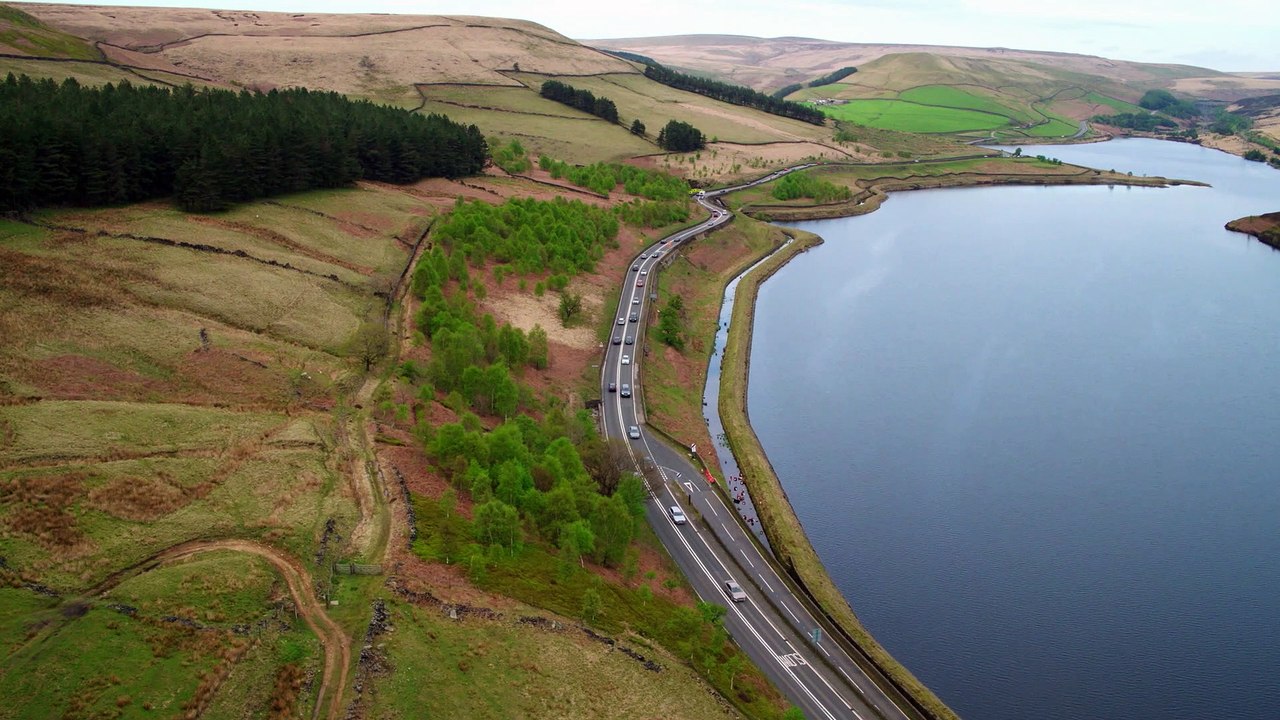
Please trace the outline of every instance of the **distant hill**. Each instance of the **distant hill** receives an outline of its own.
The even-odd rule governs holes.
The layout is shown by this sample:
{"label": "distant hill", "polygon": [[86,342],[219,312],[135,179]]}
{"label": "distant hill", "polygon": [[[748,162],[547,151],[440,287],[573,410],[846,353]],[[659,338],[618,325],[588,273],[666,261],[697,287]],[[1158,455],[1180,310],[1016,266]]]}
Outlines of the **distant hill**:
{"label": "distant hill", "polygon": [[46,25],[93,42],[108,61],[132,67],[190,75],[218,84],[256,88],[298,85],[386,99],[409,91],[414,83],[461,82],[506,85],[518,84],[497,72],[514,69],[552,74],[588,74],[635,71],[629,63],[582,45],[534,22],[462,16],[377,15],[373,14],[327,15],[186,9],[23,4],[23,10]]}
{"label": "distant hill", "polygon": [[[994,48],[844,43],[806,38],[762,38],[721,35],[686,35],[678,36],[583,41],[606,50],[641,55],[682,70],[747,85],[797,101],[817,101],[829,115],[861,126],[931,134],[949,134],[972,140],[991,138],[1009,142],[1060,140],[1092,132],[1086,124],[1094,116],[1144,112],[1135,105],[1148,89],[1167,89],[1210,109],[1280,92],[1280,76],[1274,73],[1226,73],[1194,66],[1130,62],[1078,54]],[[811,82],[850,65],[858,71],[833,83],[809,88]],[[1253,107],[1257,130],[1275,136],[1275,119]],[[1214,145],[1241,154],[1248,149],[1236,142],[1210,138]]]}
{"label": "distant hill", "polygon": [[[0,4],[0,71],[59,79],[69,77],[90,85],[122,81],[171,85],[191,84],[262,90],[295,87],[334,91],[477,125],[486,135],[499,141],[518,140],[531,152],[578,164],[662,155],[653,138],[672,119],[692,124],[707,136],[711,151],[698,157],[649,160],[695,178],[742,176],[805,158],[867,159],[902,150],[918,156],[957,150],[952,142],[871,130],[837,143],[833,126],[806,123],[662,85],[643,76],[643,65],[584,45],[537,23],[511,19],[461,16],[283,13],[170,8],[112,7],[32,3],[13,11]],[[550,78],[616,103],[618,122],[612,122],[540,96],[539,89]],[[629,132],[637,120],[648,132]]]}
{"label": "distant hill", "polygon": [[914,53],[1000,62],[1031,63],[1064,73],[1102,77],[1119,84],[1136,87],[1166,87],[1187,91],[1213,89],[1213,98],[1222,100],[1280,91],[1280,82],[1272,74],[1230,74],[1194,66],[1130,62],[1086,55],[1001,48],[977,48],[927,45],[850,43],[799,37],[764,38],[729,35],[677,35],[657,37],[582,40],[593,47],[639,53],[676,68],[704,73],[769,92],[794,83],[803,83],[847,65],[861,66],[888,55]]}

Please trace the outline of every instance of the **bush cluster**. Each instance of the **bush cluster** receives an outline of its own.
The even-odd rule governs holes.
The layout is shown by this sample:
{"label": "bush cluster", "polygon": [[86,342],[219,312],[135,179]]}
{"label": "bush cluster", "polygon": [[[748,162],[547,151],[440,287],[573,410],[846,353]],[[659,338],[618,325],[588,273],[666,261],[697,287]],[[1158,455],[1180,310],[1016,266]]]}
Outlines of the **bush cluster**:
{"label": "bush cluster", "polygon": [[432,235],[448,249],[450,267],[461,267],[465,273],[467,263],[478,267],[489,261],[510,264],[517,271],[526,274],[549,272],[571,275],[592,270],[606,248],[615,246],[619,223],[612,212],[577,201],[559,198],[549,201],[514,198],[496,206],[479,201],[458,200],[449,216],[437,224]]}
{"label": "bush cluster", "polygon": [[793,172],[780,179],[774,186],[772,190],[772,196],[779,200],[789,200],[801,198],[811,198],[818,202],[831,202],[847,200],[851,197],[850,189],[816,177],[807,172]]}
{"label": "bush cluster", "polygon": [[556,179],[566,179],[577,186],[586,188],[606,196],[619,185],[629,194],[653,200],[672,200],[688,198],[689,185],[685,180],[661,171],[648,170],[629,165],[614,163],[598,163],[582,166],[576,166],[544,156],[539,157],[539,167],[547,171]]}
{"label": "bush cluster", "polygon": [[689,152],[702,149],[705,145],[706,139],[702,132],[690,124],[675,120],[670,120],[659,133],[657,143],[660,147],[673,152]]}
{"label": "bush cluster", "polygon": [[518,174],[526,172],[532,168],[532,162],[529,158],[525,149],[518,140],[511,140],[507,145],[496,144],[491,149],[490,154],[494,164],[511,174]]}

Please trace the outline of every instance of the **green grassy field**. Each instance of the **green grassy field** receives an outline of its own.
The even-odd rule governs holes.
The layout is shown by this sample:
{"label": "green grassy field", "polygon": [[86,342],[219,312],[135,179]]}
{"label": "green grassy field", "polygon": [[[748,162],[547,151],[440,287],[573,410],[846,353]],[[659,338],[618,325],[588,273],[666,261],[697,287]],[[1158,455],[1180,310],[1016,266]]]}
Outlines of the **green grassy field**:
{"label": "green grassy field", "polygon": [[830,115],[868,126],[923,133],[986,134],[993,130],[1003,137],[1055,138],[1072,136],[1078,129],[1078,119],[1090,115],[1089,106],[1109,108],[1108,112],[1132,112],[1133,105],[1117,98],[1133,91],[1108,78],[1042,65],[1025,60],[943,56],[926,53],[889,54],[859,67],[859,72],[842,82],[817,88],[806,88],[794,94],[793,99],[837,98],[850,100],[848,105],[823,107]]}
{"label": "green grassy field", "polygon": [[[688,692],[699,683],[693,673],[669,655],[622,638],[623,642],[663,665],[662,672],[653,673],[633,659],[589,638],[572,626],[554,630],[513,623],[514,618],[450,620],[433,609],[420,608],[401,602],[391,605],[392,620],[398,630],[386,639],[386,654],[395,672],[377,678],[371,716],[383,718],[473,718],[477,720],[519,717],[700,718],[726,718],[735,716],[707,692]],[[432,678],[430,683],[420,681],[425,672]],[[529,607],[528,616],[543,615]]]}
{"label": "green grassy field", "polygon": [[[953,86],[934,85],[908,89],[899,94],[899,99],[926,105],[974,110],[1004,116],[1015,122],[1025,122],[1031,119],[1032,115],[1024,109],[1017,109],[1009,103],[998,101],[988,95]],[[990,93],[991,91],[983,89],[982,93]]]}
{"label": "green grassy field", "polygon": [[[700,129],[707,137],[729,142],[758,143],[782,140],[820,140],[829,137],[830,130],[751,109],[718,102],[697,94],[679,90],[657,83],[638,74],[614,74],[600,76],[561,78],[567,84],[613,100],[625,126],[638,117],[646,126],[652,138],[669,119],[683,120]],[[536,75],[518,75],[521,80],[537,88],[546,77]]]}
{"label": "green grassy field", "polygon": [[[632,157],[657,152],[656,146],[628,132],[625,128],[611,124],[598,118],[532,115],[525,113],[465,107],[428,100],[419,112],[426,113],[443,113],[458,122],[477,125],[486,135],[504,142],[514,139],[519,141],[535,156],[543,154],[577,164],[620,161]],[[483,95],[476,95],[476,104],[483,104]]]}
{"label": "green grassy field", "polygon": [[26,54],[43,57],[67,58],[85,60],[100,59],[101,55],[92,44],[81,38],[52,29],[30,15],[16,8],[0,5],[0,49],[12,48]]}
{"label": "green grassy field", "polygon": [[948,133],[995,129],[1009,125],[1008,118],[996,114],[961,108],[937,107],[898,100],[882,99],[852,100],[843,105],[823,106],[823,111],[832,117],[870,127],[918,133]]}
{"label": "green grassy field", "polygon": [[315,670],[319,651],[315,640],[281,603],[279,578],[265,561],[221,551],[163,567],[124,581],[100,599],[84,603],[47,599],[25,590],[0,589],[0,636],[4,648],[0,668],[0,718],[99,717],[138,718],[177,715],[218,676],[213,668],[231,665],[231,675],[213,688],[219,691],[201,718],[262,717],[271,705],[275,673],[288,661]]}
{"label": "green grassy field", "polygon": [[1103,105],[1110,108],[1117,113],[1135,113],[1144,112],[1144,109],[1137,105],[1121,100],[1112,97],[1106,96],[1094,91],[1090,91],[1084,97],[1085,101],[1098,105]]}
{"label": "green grassy field", "polygon": [[545,115],[577,119],[584,119],[594,117],[563,104],[541,97],[536,86],[532,89],[518,86],[492,86],[484,87],[440,84],[419,86],[419,91],[424,99],[442,103],[454,103],[465,106],[477,106],[509,112]]}
{"label": "green grassy field", "polygon": [[1058,117],[1050,116],[1048,122],[1036,125],[1026,130],[1026,134],[1035,137],[1045,138],[1054,137],[1067,137],[1075,134],[1078,130],[1078,124]]}

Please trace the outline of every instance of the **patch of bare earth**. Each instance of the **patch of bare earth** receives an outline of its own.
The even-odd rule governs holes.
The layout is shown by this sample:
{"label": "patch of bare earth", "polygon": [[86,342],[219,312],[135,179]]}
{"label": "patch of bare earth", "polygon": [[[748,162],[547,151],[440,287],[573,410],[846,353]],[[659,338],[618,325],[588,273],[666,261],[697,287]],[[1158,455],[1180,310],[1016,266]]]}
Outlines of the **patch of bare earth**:
{"label": "patch of bare earth", "polygon": [[755,145],[723,142],[716,142],[697,153],[646,158],[657,169],[694,178],[712,177],[724,181],[762,175],[768,170],[796,164],[813,158],[829,161],[860,161],[872,158],[871,150],[857,144],[841,145],[828,145],[811,142],[782,142]]}
{"label": "patch of bare earth", "polygon": [[89,491],[89,505],[118,518],[133,521],[153,521],[178,509],[192,499],[192,494],[186,491],[170,477],[162,473],[155,477],[123,477]]}

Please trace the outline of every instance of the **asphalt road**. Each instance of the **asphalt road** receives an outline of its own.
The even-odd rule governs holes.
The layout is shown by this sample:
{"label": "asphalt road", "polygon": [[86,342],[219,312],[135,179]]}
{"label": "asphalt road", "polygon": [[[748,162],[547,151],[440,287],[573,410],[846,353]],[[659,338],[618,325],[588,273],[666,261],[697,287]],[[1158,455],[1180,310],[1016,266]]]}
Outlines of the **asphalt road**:
{"label": "asphalt road", "polygon": [[[731,220],[731,213],[716,203],[716,197],[813,165],[803,165],[779,171],[748,184],[709,192],[695,199],[713,215],[705,223],[676,233],[655,244],[633,260],[622,287],[613,335],[621,343],[607,345],[602,368],[602,419],[606,437],[624,439],[638,467],[651,466],[649,488],[651,499],[645,510],[650,524],[702,600],[726,606],[725,626],[732,638],[810,720],[844,718],[896,720],[921,717],[893,688],[883,689],[872,681],[853,656],[823,630],[816,642],[812,633],[821,625],[744,529],[738,517],[702,475],[686,448],[676,448],[644,427],[641,389],[636,386],[643,354],[646,313],[650,310],[653,273],[663,258],[680,245]],[[731,602],[724,589],[724,581],[735,580],[747,594],[744,602]],[[675,524],[669,511],[678,505],[689,518],[685,524]],[[607,389],[610,383],[631,388],[631,398]]]}

